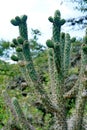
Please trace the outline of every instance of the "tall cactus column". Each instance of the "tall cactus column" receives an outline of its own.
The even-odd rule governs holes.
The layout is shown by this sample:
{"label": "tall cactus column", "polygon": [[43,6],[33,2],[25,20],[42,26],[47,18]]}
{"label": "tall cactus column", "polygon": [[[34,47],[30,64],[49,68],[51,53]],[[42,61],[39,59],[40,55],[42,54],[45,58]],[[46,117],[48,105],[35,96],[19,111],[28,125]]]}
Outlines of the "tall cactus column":
{"label": "tall cactus column", "polygon": [[53,23],[53,34],[52,38],[54,45],[54,52],[55,62],[58,73],[60,73],[61,63],[61,52],[60,43],[60,39],[61,27],[65,22],[65,20],[63,19],[61,19],[61,15],[59,10],[57,10],[56,12],[55,10],[54,17],[55,18],[49,17],[49,21]]}
{"label": "tall cactus column", "polygon": [[13,39],[13,44],[11,46],[16,48],[17,56],[12,55],[14,56],[12,56],[12,60],[18,61],[18,62],[20,66],[20,71],[21,71],[23,76],[26,80],[26,81],[29,85],[29,80],[30,82],[29,77],[27,73],[27,71],[25,65],[26,62],[24,56],[22,52],[22,45],[24,41],[24,40],[28,40],[28,36],[27,25],[26,20],[27,22],[27,17],[28,16],[24,15],[20,17],[18,16],[16,16],[14,20],[13,18],[11,21],[12,25],[17,26],[19,28],[19,32],[20,36],[16,39]]}
{"label": "tall cactus column", "polygon": [[55,118],[55,130],[67,130],[66,115],[65,103],[65,99],[63,97],[64,91],[65,93],[64,82],[64,72],[63,68],[65,67],[62,66],[63,61],[61,60],[65,59],[63,57],[64,54],[62,54],[63,51],[63,53],[65,52],[64,51],[60,49],[64,49],[63,43],[61,46],[60,37],[61,31],[61,27],[65,22],[65,20],[60,18],[62,17],[61,16],[59,10],[56,10],[54,14],[54,18],[50,17],[49,16],[49,20],[53,25],[53,33],[52,40],[50,40],[50,43],[48,39],[47,43],[47,45],[49,48],[53,48],[54,54],[54,62],[56,71],[55,76],[56,84],[57,98],[58,108],[58,112],[54,115],[56,115]]}
{"label": "tall cactus column", "polygon": [[84,43],[81,48],[81,67],[79,79],[79,85],[78,92],[76,98],[76,107],[74,115],[75,116],[74,125],[73,124],[74,127],[70,130],[80,130],[81,129],[82,130],[82,126],[83,120],[84,109],[87,99],[87,92],[86,94],[87,86],[87,31],[86,29],[86,34]]}
{"label": "tall cactus column", "polygon": [[[27,28],[26,19],[27,21],[27,16],[23,15],[25,16],[20,17],[16,16],[18,17],[15,17],[15,19],[11,20],[11,22],[14,26],[18,26],[19,28],[20,38],[19,36],[16,40],[17,45],[15,46],[16,48],[17,55],[19,62],[20,60],[23,61],[24,59],[25,63],[25,67],[28,73],[27,73],[28,75],[31,79],[34,84],[35,87],[41,95],[42,100],[43,102],[51,112],[57,111],[57,106],[52,103],[45,90],[41,82],[40,77],[36,71],[34,67],[34,66],[30,50],[30,44],[28,40]],[[24,71],[24,73],[26,77],[26,73]]]}

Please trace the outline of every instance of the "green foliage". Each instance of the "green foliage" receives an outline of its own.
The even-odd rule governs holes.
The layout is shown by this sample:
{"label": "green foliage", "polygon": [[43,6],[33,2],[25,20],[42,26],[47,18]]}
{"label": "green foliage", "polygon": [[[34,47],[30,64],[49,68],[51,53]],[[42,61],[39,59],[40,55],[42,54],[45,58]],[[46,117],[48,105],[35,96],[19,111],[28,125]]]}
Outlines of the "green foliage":
{"label": "green foliage", "polygon": [[[7,112],[7,109],[5,105],[4,100],[2,97],[0,97],[0,129],[5,125],[7,121],[9,116]],[[0,94],[1,95],[1,91]],[[1,89],[0,88],[0,90],[1,90]]]}
{"label": "green foliage", "polygon": [[2,40],[0,42],[0,56],[4,55],[4,52],[8,50],[9,50],[10,44],[10,42]]}
{"label": "green foliage", "polygon": [[87,44],[86,46],[82,46],[83,51],[86,55],[87,53]]}
{"label": "green foliage", "polygon": [[73,67],[75,68],[70,68],[69,73],[69,75],[74,74],[78,75],[79,72],[78,67]]}
{"label": "green foliage", "polygon": [[85,36],[83,40],[84,43],[87,44],[87,36]]}

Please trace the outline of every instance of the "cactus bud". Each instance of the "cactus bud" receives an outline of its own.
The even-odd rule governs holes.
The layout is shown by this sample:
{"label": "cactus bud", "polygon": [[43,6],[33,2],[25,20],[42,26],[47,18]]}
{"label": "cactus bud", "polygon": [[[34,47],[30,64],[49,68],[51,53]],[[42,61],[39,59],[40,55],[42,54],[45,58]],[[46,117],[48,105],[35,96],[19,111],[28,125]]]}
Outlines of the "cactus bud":
{"label": "cactus bud", "polygon": [[19,22],[17,20],[13,19],[11,20],[11,24],[15,25],[13,26],[18,26],[19,24]]}
{"label": "cactus bud", "polygon": [[18,45],[18,43],[16,39],[13,39],[12,42],[16,45]]}
{"label": "cactus bud", "polygon": [[22,37],[18,37],[17,40],[17,41],[19,44],[23,44],[24,40]]}
{"label": "cactus bud", "polygon": [[22,52],[22,48],[21,47],[17,47],[16,50],[18,52]]}
{"label": "cactus bud", "polygon": [[12,55],[11,58],[13,61],[18,61],[18,57],[14,55]]}
{"label": "cactus bud", "polygon": [[16,46],[12,43],[10,46],[13,48]]}
{"label": "cactus bud", "polygon": [[53,23],[54,21],[52,17],[50,16],[48,19],[49,21]]}
{"label": "cactus bud", "polygon": [[54,48],[54,44],[52,40],[51,41],[50,39],[46,41],[46,45],[50,48]]}

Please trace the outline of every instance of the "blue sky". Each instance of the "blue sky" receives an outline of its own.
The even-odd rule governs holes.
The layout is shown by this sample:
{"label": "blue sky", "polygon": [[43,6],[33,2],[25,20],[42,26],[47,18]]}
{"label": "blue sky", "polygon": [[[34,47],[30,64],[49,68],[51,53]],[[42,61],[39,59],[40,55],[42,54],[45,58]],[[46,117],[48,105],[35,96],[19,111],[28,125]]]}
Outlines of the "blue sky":
{"label": "blue sky", "polygon": [[[51,24],[48,20],[49,15],[50,16],[53,16],[55,10],[58,9],[61,11],[61,17],[64,18],[70,18],[71,16],[75,17],[79,15],[78,11],[74,11],[73,9],[73,5],[75,4],[61,4],[61,0],[6,0],[1,0],[0,3],[0,39],[8,40],[10,41],[14,38],[15,38],[19,35],[18,32],[18,28],[11,25],[10,20],[16,16],[19,15],[19,16],[24,14],[28,15],[28,19],[27,23],[28,25],[29,39],[31,36],[30,34],[31,28],[35,29],[39,29],[42,33],[42,35],[40,39],[40,42],[43,44],[45,44],[45,41],[51,37],[52,31],[51,27],[52,28]],[[80,33],[76,32],[76,33],[71,32],[71,35],[74,36],[79,36],[80,34]],[[65,28],[62,29],[66,32],[68,32],[70,31]],[[82,32],[81,31],[81,36],[84,35],[84,32]]]}

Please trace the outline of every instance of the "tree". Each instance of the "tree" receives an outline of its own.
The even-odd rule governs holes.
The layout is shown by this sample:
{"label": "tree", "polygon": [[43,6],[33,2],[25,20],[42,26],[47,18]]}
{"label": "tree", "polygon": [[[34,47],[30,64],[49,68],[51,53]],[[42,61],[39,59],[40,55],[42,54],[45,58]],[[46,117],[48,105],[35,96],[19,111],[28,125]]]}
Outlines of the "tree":
{"label": "tree", "polygon": [[[84,40],[84,44],[82,44],[81,49],[81,65],[78,78],[72,87],[73,88],[67,88],[66,84],[70,82],[71,80],[69,79],[70,75],[69,76],[70,62],[70,57],[71,45],[72,41],[69,34],[61,33],[61,26],[64,25],[65,21],[64,19],[61,19],[61,15],[59,10],[55,10],[54,17],[49,17],[49,21],[52,23],[53,27],[53,35],[51,40],[47,40],[46,45],[47,43],[48,48],[49,58],[49,66],[50,80],[49,93],[46,91],[40,77],[36,71],[33,63],[32,56],[30,50],[30,43],[28,39],[27,26],[26,19],[27,21],[27,17],[28,16],[24,15],[21,17],[18,16],[11,20],[11,22],[14,26],[18,26],[19,27],[20,37],[12,41],[16,49],[17,55],[12,56],[12,59],[17,61],[19,64],[21,68],[21,72],[24,74],[28,81],[28,77],[30,77],[33,83],[36,90],[40,96],[43,104],[49,112],[53,114],[53,123],[51,128],[49,129],[54,130],[80,130],[84,129],[82,127],[84,111],[85,106],[87,97],[86,87],[87,85],[87,57],[87,31]],[[25,118],[23,113],[17,100],[18,99],[13,98],[8,105],[8,99],[10,100],[12,99],[9,99],[8,94],[6,97],[6,93],[4,93],[6,98],[7,104],[14,113],[15,110],[15,115],[17,115],[19,119],[20,123],[24,124],[24,129],[28,130],[32,130],[36,128],[31,127],[30,121],[27,125],[27,120],[25,123]],[[67,123],[67,113],[66,115],[67,110],[66,106],[67,102],[67,99],[71,98],[75,98],[75,110],[72,114],[73,120],[71,120],[72,122],[71,121],[72,126],[68,126]],[[26,71],[28,76],[26,77]]]}
{"label": "tree", "polygon": [[76,9],[77,9],[84,12],[87,11],[87,0],[75,0],[69,1],[71,0],[66,1],[68,0],[63,0],[62,3],[63,5],[63,2],[72,2],[77,3],[75,5]]}
{"label": "tree", "polygon": [[80,29],[84,29],[86,27],[87,23],[87,15],[85,13],[87,10],[87,0],[74,0],[70,1],[71,0],[68,1],[66,0],[62,1],[68,3],[69,2],[69,4],[73,2],[75,6],[74,5],[74,9],[75,9],[81,12],[82,14],[83,12],[83,16],[79,16],[76,18],[71,18],[66,20],[68,24],[69,22],[71,26],[79,25]]}

